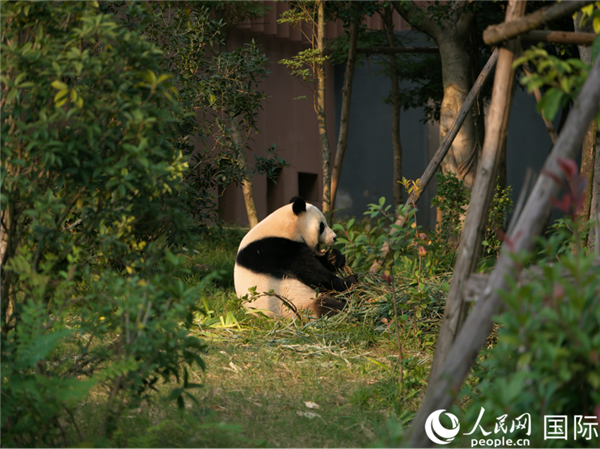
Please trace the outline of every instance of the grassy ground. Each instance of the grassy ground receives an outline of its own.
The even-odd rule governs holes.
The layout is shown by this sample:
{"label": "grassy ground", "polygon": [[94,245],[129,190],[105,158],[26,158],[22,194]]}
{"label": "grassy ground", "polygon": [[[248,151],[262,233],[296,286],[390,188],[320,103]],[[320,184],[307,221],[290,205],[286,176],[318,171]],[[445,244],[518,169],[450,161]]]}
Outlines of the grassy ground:
{"label": "grassy ground", "polygon": [[[439,317],[436,301],[418,304],[420,323],[404,321],[400,329],[402,357],[401,364],[394,326],[388,327],[390,286],[374,278],[363,278],[363,285],[349,294],[352,304],[347,313],[306,323],[295,320],[277,320],[246,314],[233,290],[233,267],[236,249],[245,230],[231,229],[204,235],[202,244],[188,253],[190,272],[182,277],[190,285],[197,284],[204,275],[214,270],[221,270],[220,276],[199,298],[205,312],[197,314],[197,327],[191,331],[202,338],[207,347],[203,356],[207,369],[193,371],[190,381],[201,384],[182,412],[167,398],[170,385],[164,385],[148,404],[124,413],[117,431],[105,445],[139,447],[363,447],[385,440],[398,427],[396,423],[410,420],[418,408],[426,381]],[[100,423],[94,422],[104,398],[93,397],[79,409],[82,439],[93,440]],[[396,292],[401,302],[412,297],[397,285]],[[445,294],[441,289],[436,296]]]}

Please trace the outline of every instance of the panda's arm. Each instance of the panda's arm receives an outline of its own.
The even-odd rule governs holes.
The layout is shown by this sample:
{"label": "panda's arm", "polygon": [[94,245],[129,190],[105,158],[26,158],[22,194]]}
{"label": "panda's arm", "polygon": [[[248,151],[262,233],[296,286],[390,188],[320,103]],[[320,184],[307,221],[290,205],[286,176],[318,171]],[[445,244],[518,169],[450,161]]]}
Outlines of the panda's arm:
{"label": "panda's arm", "polygon": [[346,264],[346,260],[344,255],[337,249],[333,248],[325,254],[320,256],[316,256],[317,260],[329,271],[335,274],[337,269],[343,269]]}
{"label": "panda's arm", "polygon": [[306,245],[306,250],[302,251],[302,255],[295,260],[292,264],[291,269],[295,277],[303,283],[314,288],[319,288],[329,290],[344,291],[351,287],[355,281],[353,277],[342,279],[337,276],[326,268],[322,262],[318,259],[310,249]]}
{"label": "panda's arm", "polygon": [[270,237],[251,242],[238,253],[236,263],[255,273],[264,274],[279,279],[286,277],[297,279],[301,282],[312,287],[338,291],[347,290],[354,282],[353,278],[341,279],[327,269],[317,258],[306,244],[283,238]]}

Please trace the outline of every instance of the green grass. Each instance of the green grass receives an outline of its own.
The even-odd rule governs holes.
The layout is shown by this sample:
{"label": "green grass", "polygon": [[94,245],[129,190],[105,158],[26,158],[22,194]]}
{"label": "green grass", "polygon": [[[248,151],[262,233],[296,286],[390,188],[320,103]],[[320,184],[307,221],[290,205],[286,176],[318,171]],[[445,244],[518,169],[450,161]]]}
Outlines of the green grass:
{"label": "green grass", "polygon": [[[215,269],[221,274],[201,294],[199,304],[211,311],[197,314],[196,327],[191,331],[206,342],[206,351],[202,356],[207,369],[192,371],[190,381],[203,385],[192,393],[195,400],[188,400],[182,412],[168,398],[170,385],[162,385],[149,401],[138,408],[125,410],[115,433],[108,439],[101,439],[98,434],[101,424],[98,420],[106,398],[92,394],[77,410],[77,421],[81,423],[78,435],[75,429],[69,429],[69,440],[75,445],[87,440],[97,445],[131,447],[353,447],[370,446],[390,433],[388,422],[407,422],[418,409],[428,374],[432,351],[430,334],[437,333],[437,299],[423,305],[421,322],[406,320],[401,327],[403,362],[398,364],[398,348],[393,328],[381,318],[390,316],[390,286],[377,278],[363,277],[363,284],[348,294],[352,305],[346,312],[332,317],[303,323],[298,320],[274,320],[247,314],[234,294],[232,273],[237,247],[246,230],[225,229],[204,234],[199,246],[188,250],[187,274],[172,273],[193,286]],[[410,301],[409,282],[396,286],[397,297],[402,301]],[[219,318],[229,315],[236,318],[224,327]]]}

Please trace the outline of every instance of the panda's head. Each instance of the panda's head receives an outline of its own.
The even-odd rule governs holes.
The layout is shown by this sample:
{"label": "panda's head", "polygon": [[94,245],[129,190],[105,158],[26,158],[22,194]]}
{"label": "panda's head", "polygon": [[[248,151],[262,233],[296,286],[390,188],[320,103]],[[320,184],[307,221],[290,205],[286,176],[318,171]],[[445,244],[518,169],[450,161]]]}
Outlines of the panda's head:
{"label": "panda's head", "polygon": [[302,241],[308,245],[318,256],[325,252],[321,245],[332,246],[336,239],[336,234],[328,225],[324,215],[318,208],[310,204],[306,203],[304,199],[295,196],[290,202],[291,209],[297,220],[297,224],[292,229],[292,234],[289,238],[296,241]]}
{"label": "panda's head", "polygon": [[305,202],[302,198],[294,197],[288,204],[276,210],[250,230],[242,240],[238,252],[249,244],[267,238],[276,237],[283,238],[298,242],[304,242],[317,256],[325,253],[321,245],[330,246],[335,242],[336,235],[329,227],[323,214],[318,208]]}

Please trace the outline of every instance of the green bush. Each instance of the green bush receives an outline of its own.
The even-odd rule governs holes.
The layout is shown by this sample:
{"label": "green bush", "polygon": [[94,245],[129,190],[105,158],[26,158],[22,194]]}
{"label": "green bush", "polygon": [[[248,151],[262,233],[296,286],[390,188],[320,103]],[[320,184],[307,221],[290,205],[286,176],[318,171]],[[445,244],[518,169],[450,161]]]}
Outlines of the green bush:
{"label": "green bush", "polygon": [[[254,40],[237,48],[227,49],[227,29],[246,18],[256,19],[266,11],[259,5],[242,2],[192,2],[162,1],[137,4],[124,2],[103,3],[102,8],[120,14],[123,25],[143,35],[164,51],[160,63],[161,71],[173,74],[173,84],[177,86],[183,113],[178,115],[174,133],[173,146],[189,158],[191,168],[184,174],[185,202],[198,227],[205,227],[208,222],[219,222],[215,193],[231,184],[239,185],[245,178],[261,173],[275,179],[278,169],[288,164],[282,159],[277,157],[275,144],[268,148],[266,157],[255,155],[254,166],[248,167],[243,154],[253,138],[258,132],[257,114],[267,96],[258,86],[268,76],[267,59]],[[213,18],[223,14],[231,23]]]}
{"label": "green bush", "polygon": [[[575,415],[595,416],[600,400],[600,266],[593,264],[595,254],[565,252],[556,263],[539,265],[535,279],[502,294],[507,309],[499,318],[498,345],[482,353],[483,360],[474,374],[481,380],[477,386],[477,394],[470,402],[463,422],[474,424],[482,407],[486,410],[480,425],[488,431],[493,430],[498,417],[508,413],[509,421],[528,412],[532,421],[531,447],[597,447],[599,439],[573,438]],[[543,439],[544,415],[564,415],[568,417],[568,440]]]}
{"label": "green bush", "polygon": [[2,445],[10,446],[66,444],[65,426],[74,420],[74,407],[93,387],[107,405],[101,407],[104,434],[109,437],[122,410],[140,402],[160,379],[177,383],[170,396],[182,406],[187,389],[198,386],[188,381],[188,366],[201,365],[199,339],[188,335],[200,286],[191,288],[169,275],[172,270],[182,271],[182,258],[159,246],[159,238],[185,243],[191,241],[190,223],[179,202],[183,174],[188,167],[183,155],[173,144],[179,116],[183,113],[169,75],[161,73],[162,50],[133,32],[121,27],[92,2],[2,2],[2,15],[2,144],[1,193],[2,219]]}
{"label": "green bush", "polygon": [[[434,247],[440,258],[448,259],[446,265],[450,270],[454,261],[453,251],[449,251],[452,247],[457,248],[460,241],[460,236],[462,232],[464,218],[467,212],[470,198],[468,189],[464,188],[464,182],[451,172],[445,175],[441,173],[436,174],[437,184],[437,194],[431,201],[432,205],[437,206],[442,213],[442,220],[438,225]],[[502,188],[498,180],[492,200],[484,237],[482,244],[485,248],[485,256],[491,257],[494,262],[501,246],[501,242],[497,235],[497,231],[504,228],[507,215],[512,211],[511,187]],[[449,246],[449,241],[454,244]]]}

